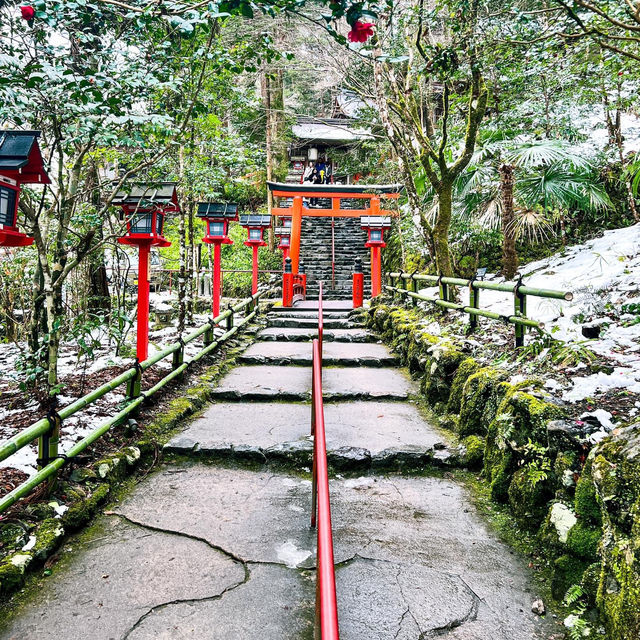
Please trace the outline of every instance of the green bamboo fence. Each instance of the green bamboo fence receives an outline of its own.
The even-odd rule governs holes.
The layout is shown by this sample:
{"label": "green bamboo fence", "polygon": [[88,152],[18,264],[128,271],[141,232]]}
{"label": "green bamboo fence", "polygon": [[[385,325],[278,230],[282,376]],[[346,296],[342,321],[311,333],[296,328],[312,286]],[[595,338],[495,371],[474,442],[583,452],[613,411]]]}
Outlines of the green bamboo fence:
{"label": "green bamboo fence", "polygon": [[[545,328],[543,323],[526,317],[527,296],[530,296],[571,301],[573,296],[572,292],[530,287],[523,284],[522,278],[514,282],[498,283],[475,279],[471,280],[452,277],[443,277],[402,272],[394,272],[386,274],[390,284],[383,287],[388,292],[405,296],[413,300],[415,305],[419,301],[429,302],[444,308],[460,311],[470,316],[469,327],[472,332],[477,328],[479,316],[502,321],[515,326],[515,347],[523,347],[526,329],[531,328],[541,331]],[[480,293],[482,289],[513,293],[514,300],[514,314],[503,314],[480,308]],[[451,301],[451,287],[469,287],[469,306]],[[439,287],[439,296],[425,296],[417,292],[419,282],[430,283]],[[404,288],[396,286],[399,280],[402,280]]]}
{"label": "green bamboo fence", "polygon": [[[56,416],[49,416],[36,422],[0,445],[0,461],[4,460],[28,444],[39,438],[40,459],[47,458],[37,473],[0,499],[0,514],[6,510],[44,481],[51,480],[66,462],[74,458],[128,416],[136,411],[143,402],[185,372],[188,366],[200,360],[234,335],[255,318],[260,298],[274,292],[263,290],[229,308],[209,322],[190,333],[180,341],[169,345],[157,353],[59,411]],[[58,456],[57,445],[57,435],[51,433],[60,428],[60,421],[66,419],[128,381],[128,405],[110,418],[63,454]],[[173,370],[147,391],[141,393],[140,380],[143,372],[169,355],[173,355]],[[190,358],[184,359],[184,346],[200,337],[204,336],[203,349]],[[218,339],[213,339],[213,328],[226,321],[226,331]],[[250,311],[238,324],[234,324],[234,315],[250,307]]]}

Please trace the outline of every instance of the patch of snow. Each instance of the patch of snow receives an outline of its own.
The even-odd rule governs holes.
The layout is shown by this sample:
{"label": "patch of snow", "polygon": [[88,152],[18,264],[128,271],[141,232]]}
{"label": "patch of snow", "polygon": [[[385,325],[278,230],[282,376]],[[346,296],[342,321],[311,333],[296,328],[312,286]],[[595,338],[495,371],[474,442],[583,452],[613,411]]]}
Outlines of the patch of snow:
{"label": "patch of snow", "polygon": [[312,552],[307,550],[299,549],[298,548],[293,540],[289,540],[276,549],[277,558],[281,561],[289,568],[295,568],[312,555]]}
{"label": "patch of snow", "polygon": [[[574,299],[569,301],[533,297],[527,297],[527,316],[543,322],[554,338],[567,342],[580,343],[600,355],[610,359],[617,365],[611,374],[599,373],[583,378],[575,378],[573,387],[564,393],[563,399],[572,402],[579,401],[596,393],[622,388],[635,393],[640,393],[640,324],[623,325],[619,319],[611,318],[610,309],[620,310],[622,306],[640,300],[640,223],[629,227],[607,231],[600,237],[579,245],[569,247],[554,256],[527,264],[522,269],[525,284],[530,287],[571,291]],[[482,308],[508,315],[513,312],[513,297],[509,293],[487,290],[482,290]],[[586,340],[581,333],[582,323],[601,325],[601,334],[598,339]],[[468,305],[468,288],[460,288],[461,301]],[[427,288],[420,291],[426,295],[437,296],[437,288]],[[584,369],[586,365],[580,363],[575,369]],[[499,281],[494,277],[486,276],[486,280]]]}
{"label": "patch of snow", "polygon": [[30,551],[35,545],[37,540],[36,536],[29,536],[29,539],[27,543],[23,546],[21,550],[27,552],[25,551]]}
{"label": "patch of snow", "polygon": [[355,489],[364,488],[372,486],[373,482],[371,478],[364,477],[349,479],[344,482],[344,487],[348,489]]}
{"label": "patch of snow", "polygon": [[570,508],[562,503],[558,502],[553,505],[549,516],[551,523],[555,526],[560,542],[566,543],[568,536],[570,529],[578,522],[576,517]]}

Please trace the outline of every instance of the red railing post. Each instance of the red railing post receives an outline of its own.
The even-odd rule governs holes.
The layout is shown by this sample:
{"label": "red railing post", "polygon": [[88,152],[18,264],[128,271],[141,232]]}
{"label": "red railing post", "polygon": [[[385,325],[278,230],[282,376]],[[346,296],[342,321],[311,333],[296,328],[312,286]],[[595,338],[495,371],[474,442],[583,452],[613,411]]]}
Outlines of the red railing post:
{"label": "red railing post", "polygon": [[293,303],[293,283],[292,262],[290,257],[285,260],[285,266],[283,275],[282,294],[282,303],[283,307],[291,307]]}

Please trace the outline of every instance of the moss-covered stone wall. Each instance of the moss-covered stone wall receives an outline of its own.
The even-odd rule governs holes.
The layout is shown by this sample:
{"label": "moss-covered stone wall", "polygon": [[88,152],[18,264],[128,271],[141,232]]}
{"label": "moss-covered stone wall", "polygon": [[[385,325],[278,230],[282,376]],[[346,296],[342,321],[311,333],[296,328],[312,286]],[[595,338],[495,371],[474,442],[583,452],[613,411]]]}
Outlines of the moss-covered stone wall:
{"label": "moss-covered stone wall", "polygon": [[580,585],[585,600],[599,611],[610,640],[638,640],[640,636],[640,423],[618,430],[595,447],[580,435],[566,408],[545,392],[538,381],[530,380],[511,385],[505,372],[493,367],[484,367],[465,352],[465,347],[454,339],[431,335],[425,328],[433,321],[422,316],[419,310],[391,305],[379,297],[365,314],[368,326],[378,332],[419,380],[422,393],[441,418],[441,424],[454,432],[461,442],[462,458],[470,468],[481,468],[494,500],[508,505],[522,526],[538,533],[540,544],[553,565],[552,590],[554,598],[562,600],[570,587]]}

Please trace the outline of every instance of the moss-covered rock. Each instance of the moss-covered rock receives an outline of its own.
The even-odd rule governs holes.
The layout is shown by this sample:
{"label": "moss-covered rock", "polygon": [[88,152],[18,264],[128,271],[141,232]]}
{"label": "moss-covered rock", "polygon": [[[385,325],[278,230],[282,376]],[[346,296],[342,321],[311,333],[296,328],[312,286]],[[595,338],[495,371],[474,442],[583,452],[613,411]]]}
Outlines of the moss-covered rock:
{"label": "moss-covered rock", "polygon": [[464,386],[470,376],[478,371],[480,365],[472,358],[465,358],[459,365],[456,371],[451,384],[447,409],[447,413],[458,414],[460,411]]}
{"label": "moss-covered rock", "polygon": [[462,443],[463,447],[462,461],[465,466],[471,469],[477,469],[482,467],[485,445],[485,440],[479,436],[471,435],[464,439]]}
{"label": "moss-covered rock", "polygon": [[583,590],[584,595],[591,606],[595,605],[596,601],[600,578],[601,568],[601,564],[598,562],[594,562],[584,571],[581,582],[581,586]]}
{"label": "moss-covered rock", "polygon": [[557,453],[553,466],[553,474],[556,481],[556,499],[563,500],[569,500],[573,498],[575,492],[576,482],[575,478],[577,477],[580,465],[578,457],[574,451],[561,451]]}
{"label": "moss-covered rock", "polygon": [[23,527],[15,523],[10,522],[0,524],[0,548],[4,549],[11,549],[20,548],[25,545],[28,539],[28,533]]}
{"label": "moss-covered rock", "polygon": [[589,564],[568,554],[561,556],[554,561],[552,578],[551,583],[551,589],[554,599],[561,601],[570,587],[581,583],[583,575]]}
{"label": "moss-covered rock", "polygon": [[490,488],[490,493],[492,500],[500,503],[504,503],[508,502],[509,496],[508,492],[511,481],[512,462],[513,456],[510,451],[506,451],[501,455],[496,463],[488,465],[486,460],[487,450],[485,445],[485,459],[484,457],[485,472],[489,480]]}
{"label": "moss-covered rock", "polygon": [[93,492],[90,498],[86,500],[72,505],[62,518],[63,525],[67,531],[77,530],[92,518],[102,503],[106,500],[110,492],[110,488],[108,484],[100,484]]}
{"label": "moss-covered rock", "polygon": [[508,488],[508,499],[513,512],[520,523],[527,528],[536,528],[545,517],[547,502],[551,496],[547,483],[543,481],[533,483],[526,468],[520,468],[513,475]]}
{"label": "moss-covered rock", "polygon": [[31,558],[30,554],[19,553],[8,557],[0,565],[0,594],[10,594],[23,586],[25,577],[25,572]]}
{"label": "moss-covered rock", "polygon": [[[492,495],[496,494],[496,498],[504,501],[506,497],[504,489],[510,485],[512,476],[527,457],[527,446],[538,445],[544,449],[546,442],[546,423],[563,414],[562,409],[517,387],[504,383],[500,383],[497,395],[502,397],[494,419],[488,428],[485,451],[484,464],[485,475],[492,479]],[[540,520],[544,515],[544,510],[532,509],[538,498],[531,495],[523,513],[535,513],[540,515]],[[543,488],[548,500],[551,496],[551,483],[544,481]],[[514,492],[520,490],[514,486]]]}
{"label": "moss-covered rock", "polygon": [[576,485],[574,502],[576,514],[585,522],[600,527],[602,523],[602,513],[601,508],[598,502],[596,490],[591,473],[593,459],[589,458]]}
{"label": "moss-covered rock", "polygon": [[490,367],[486,367],[478,370],[469,376],[463,386],[460,407],[460,415],[458,423],[458,431],[461,436],[474,435],[485,435],[491,422],[495,419],[497,409],[507,389],[501,386],[506,377],[506,373]]}
{"label": "moss-covered rock", "polygon": [[448,403],[451,385],[460,364],[465,357],[453,344],[447,341],[441,341],[429,348],[428,367],[425,371],[421,390],[430,404]]}
{"label": "moss-covered rock", "polygon": [[603,616],[608,636],[613,640],[637,640],[640,636],[640,422],[629,427],[616,430],[611,437],[601,442],[593,452],[591,474],[602,516],[603,537],[600,547],[601,570],[597,604]]}
{"label": "moss-covered rock", "polygon": [[577,522],[571,529],[568,534],[567,543],[567,549],[574,555],[585,560],[594,561],[598,558],[598,546],[602,536],[602,530],[598,527],[593,527],[581,522]]}
{"label": "moss-covered rock", "polygon": [[65,531],[59,519],[49,518],[42,522],[35,533],[36,542],[31,551],[35,560],[43,562],[52,554],[59,545],[65,533]]}

